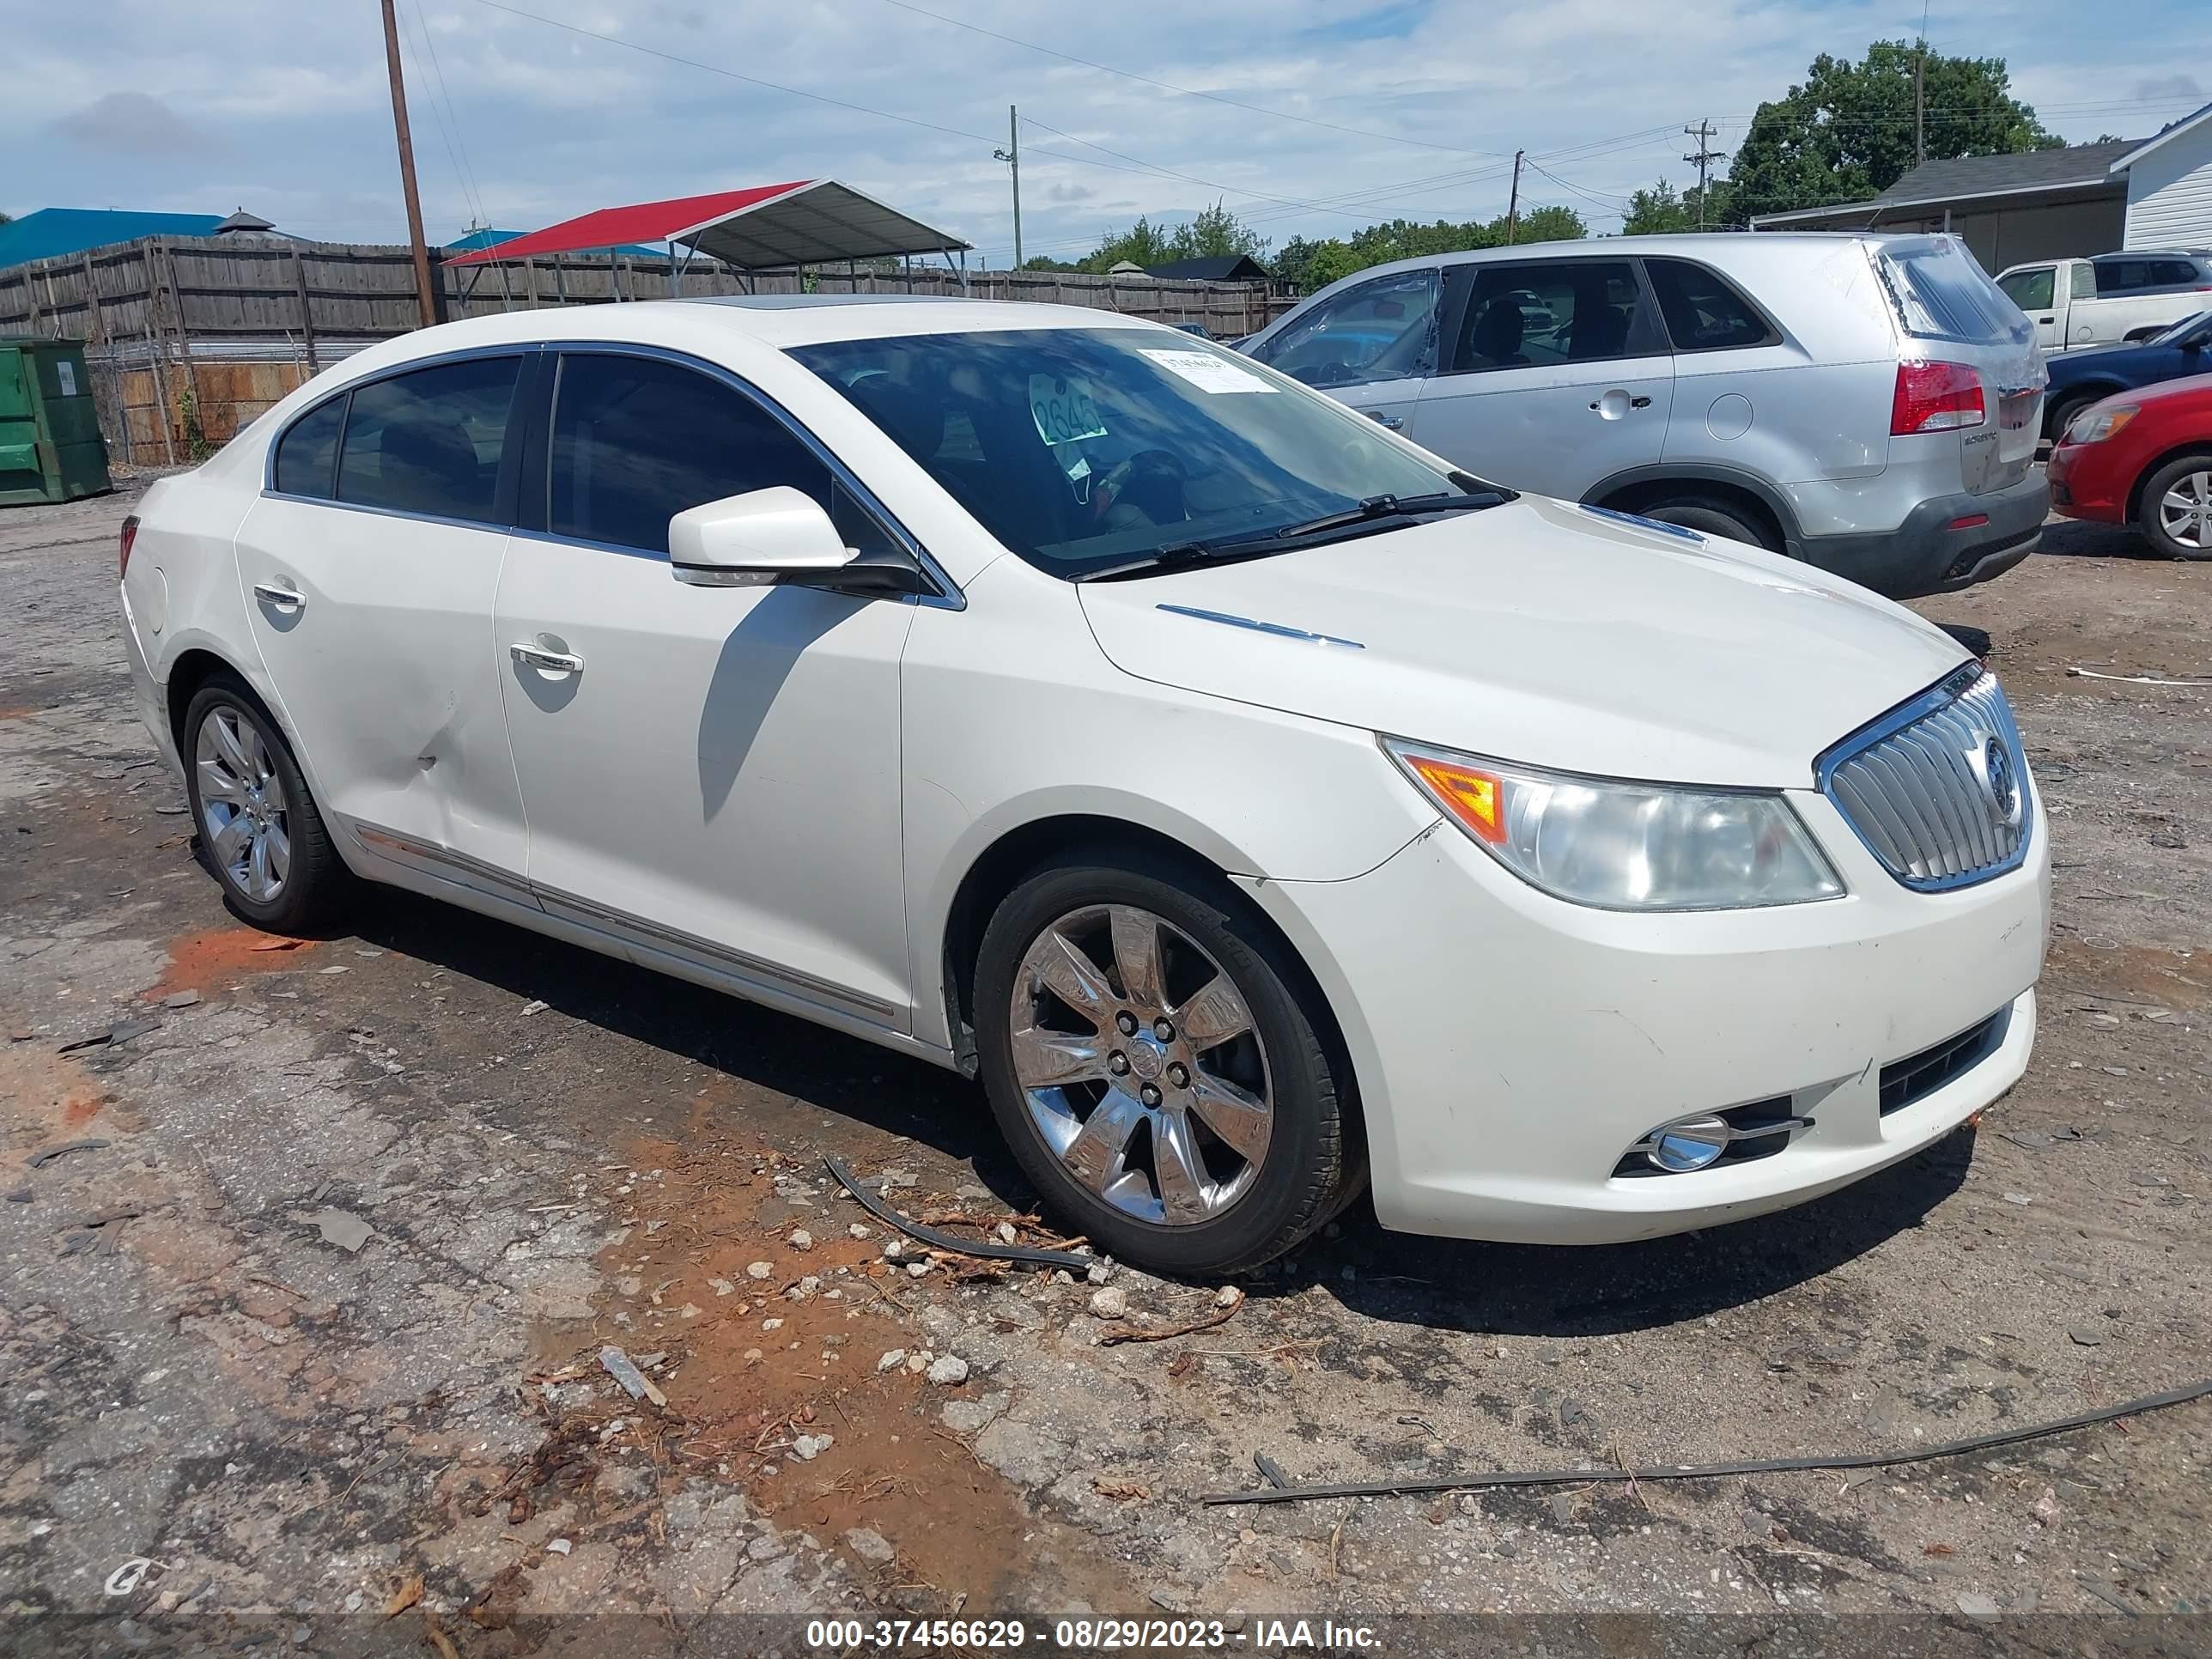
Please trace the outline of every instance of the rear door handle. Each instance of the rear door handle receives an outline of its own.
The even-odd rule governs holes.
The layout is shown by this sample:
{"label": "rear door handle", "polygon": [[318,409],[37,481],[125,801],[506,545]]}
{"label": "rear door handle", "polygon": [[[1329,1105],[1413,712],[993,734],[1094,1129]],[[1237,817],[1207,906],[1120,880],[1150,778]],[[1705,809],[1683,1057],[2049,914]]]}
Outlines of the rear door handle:
{"label": "rear door handle", "polygon": [[518,641],[510,646],[511,655],[518,664],[550,673],[580,673],[584,665],[580,655],[556,651],[527,641]]}
{"label": "rear door handle", "polygon": [[304,609],[307,596],[288,582],[263,581],[253,584],[253,592],[257,599],[277,609],[296,611]]}
{"label": "rear door handle", "polygon": [[1388,429],[1395,431],[1401,430],[1405,422],[1403,416],[1370,410],[1369,414],[1370,419]]}

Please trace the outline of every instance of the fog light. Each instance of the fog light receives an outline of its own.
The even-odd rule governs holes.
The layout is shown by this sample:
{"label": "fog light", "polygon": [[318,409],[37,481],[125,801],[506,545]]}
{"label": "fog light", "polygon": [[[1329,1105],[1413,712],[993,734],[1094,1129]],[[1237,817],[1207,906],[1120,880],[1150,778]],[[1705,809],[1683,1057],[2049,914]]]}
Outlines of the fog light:
{"label": "fog light", "polygon": [[1651,1133],[1644,1149],[1647,1158],[1656,1168],[1673,1174],[1701,1170],[1720,1158],[1735,1135],[1730,1125],[1717,1115],[1705,1115],[1668,1124]]}

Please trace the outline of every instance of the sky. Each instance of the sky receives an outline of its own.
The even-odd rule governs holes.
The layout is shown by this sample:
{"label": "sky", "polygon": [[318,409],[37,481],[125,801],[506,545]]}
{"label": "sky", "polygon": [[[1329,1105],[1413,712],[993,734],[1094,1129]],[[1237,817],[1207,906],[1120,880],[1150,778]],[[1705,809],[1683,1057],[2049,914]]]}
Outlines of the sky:
{"label": "sky", "polygon": [[[971,241],[991,267],[1012,256],[1007,106],[1020,106],[1024,252],[1074,258],[1140,214],[1174,222],[1219,199],[1273,242],[1345,234],[1377,218],[1487,218],[1505,210],[1513,150],[1530,152],[1522,202],[1574,206],[1597,232],[1617,228],[1628,191],[1660,178],[1691,182],[1683,126],[1710,118],[1731,150],[1759,101],[1782,94],[1820,51],[1856,58],[1870,40],[1917,33],[1919,9],[1880,0],[1117,0],[1112,6],[1002,0],[397,0],[426,229],[439,244],[478,224],[529,229],[606,204],[831,175]],[[0,32],[12,59],[0,113],[0,211],[69,205],[226,213],[242,206],[300,236],[389,243],[406,234],[376,0],[0,0]],[[1926,12],[1935,50],[2007,58],[2014,91],[2069,140],[2145,136],[2212,98],[2212,7],[2199,0],[2132,0],[2126,29],[2109,27],[2112,9],[2051,0],[1983,0]]]}

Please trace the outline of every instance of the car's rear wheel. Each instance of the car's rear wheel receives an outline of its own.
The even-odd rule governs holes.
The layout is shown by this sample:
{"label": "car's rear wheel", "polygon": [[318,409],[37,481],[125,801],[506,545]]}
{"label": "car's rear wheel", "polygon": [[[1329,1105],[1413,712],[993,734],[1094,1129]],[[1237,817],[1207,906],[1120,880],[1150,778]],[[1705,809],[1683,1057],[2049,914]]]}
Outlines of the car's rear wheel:
{"label": "car's rear wheel", "polygon": [[1691,496],[1655,502],[1638,509],[1644,517],[1774,551],[1782,551],[1768,531],[1753,521],[1752,516],[1732,505],[1712,498]]}
{"label": "car's rear wheel", "polygon": [[2170,556],[2191,560],[2212,559],[2212,453],[2199,453],[2178,459],[2155,471],[2143,484],[2138,516],[2139,526],[2153,545]]}
{"label": "car's rear wheel", "polygon": [[326,918],[343,895],[348,877],[291,751],[272,720],[242,682],[222,674],[202,686],[189,702],[182,728],[182,750],[200,861],[217,880],[233,912],[258,927],[281,933],[305,932]]}
{"label": "car's rear wheel", "polygon": [[982,1077],[995,1115],[1024,1171],[1069,1226],[1119,1258],[1170,1273],[1213,1274],[1249,1267],[1291,1249],[1336,1212],[1352,1176],[1341,1065],[1333,1059],[1304,975],[1281,941],[1219,880],[1170,861],[1085,856],[1037,870],[1002,902],[986,930],[976,965],[975,1005]]}

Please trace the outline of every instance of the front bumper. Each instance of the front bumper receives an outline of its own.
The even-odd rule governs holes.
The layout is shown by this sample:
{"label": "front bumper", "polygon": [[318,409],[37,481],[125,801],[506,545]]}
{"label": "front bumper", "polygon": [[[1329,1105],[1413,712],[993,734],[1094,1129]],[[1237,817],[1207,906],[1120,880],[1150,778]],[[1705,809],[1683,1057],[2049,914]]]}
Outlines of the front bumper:
{"label": "front bumper", "polygon": [[[1984,495],[1962,493],[1922,501],[1892,532],[1802,537],[1790,548],[1795,556],[1896,600],[1960,590],[1994,578],[2025,559],[2038,546],[2050,507],[2050,489],[2042,476],[2033,469],[2018,484]],[[1986,523],[1952,529],[1957,520],[1985,518]]]}
{"label": "front bumper", "polygon": [[[1939,894],[1908,892],[1880,867],[1826,796],[1791,796],[1851,890],[1838,901],[1759,910],[1642,916],[1595,910],[1553,899],[1521,883],[1443,822],[1377,869],[1349,882],[1247,884],[1306,957],[1343,1024],[1364,1105],[1377,1216],[1394,1230],[1504,1241],[1590,1245],[1656,1237],[1779,1210],[1850,1183],[1923,1149],[2002,1094],[2022,1074],[2032,1042],[2049,906],[2047,831],[2039,814],[2021,867],[1979,884]],[[1675,1176],[1615,1176],[1622,1154],[1654,1127],[1677,1118],[1786,1096],[1814,1124],[1772,1156]],[[2007,1010],[2002,1037],[1973,1065],[1887,1114],[1881,1109],[1882,1069],[1954,1037]]]}

